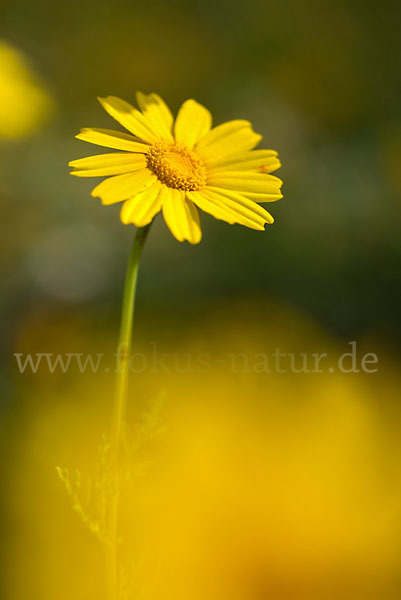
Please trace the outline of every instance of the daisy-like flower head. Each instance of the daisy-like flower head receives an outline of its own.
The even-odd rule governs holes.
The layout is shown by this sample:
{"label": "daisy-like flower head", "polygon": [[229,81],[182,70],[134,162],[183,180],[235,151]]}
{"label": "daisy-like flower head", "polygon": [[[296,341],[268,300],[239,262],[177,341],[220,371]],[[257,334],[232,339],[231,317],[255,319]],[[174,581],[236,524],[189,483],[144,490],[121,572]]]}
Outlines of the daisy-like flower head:
{"label": "daisy-like flower head", "polygon": [[76,137],[81,140],[120,151],[74,160],[68,164],[74,169],[71,174],[80,177],[107,177],[93,189],[92,196],[97,197],[106,205],[122,202],[121,221],[125,224],[132,223],[139,227],[149,224],[158,212],[162,211],[166,224],[178,241],[186,240],[193,244],[200,242],[202,235],[197,208],[231,224],[237,223],[256,230],[264,230],[266,223],[273,223],[273,218],[259,203],[275,201],[281,198],[281,180],[270,174],[281,166],[276,151],[270,150],[253,150],[261,139],[247,120],[233,120],[212,128],[212,117],[209,111],[194,100],[187,100],[181,107],[175,121],[168,107],[158,95],[137,92],[138,110],[120,98],[112,97],[98,99],[105,110],[130,133],[94,128],[83,129]]}

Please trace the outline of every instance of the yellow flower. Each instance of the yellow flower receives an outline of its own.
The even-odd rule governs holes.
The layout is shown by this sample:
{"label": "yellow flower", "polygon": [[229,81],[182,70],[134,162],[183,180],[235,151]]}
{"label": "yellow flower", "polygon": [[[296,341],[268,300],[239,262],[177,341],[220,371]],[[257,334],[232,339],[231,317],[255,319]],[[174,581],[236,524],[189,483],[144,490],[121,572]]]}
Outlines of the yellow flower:
{"label": "yellow flower", "polygon": [[55,110],[55,104],[52,98],[31,69],[29,62],[22,53],[6,41],[0,39],[0,139],[15,140],[32,134],[52,116]]}
{"label": "yellow flower", "polygon": [[259,203],[281,199],[281,180],[269,174],[281,166],[274,150],[252,150],[262,140],[247,120],[234,120],[212,128],[212,117],[209,111],[194,100],[188,100],[181,106],[174,124],[173,116],[164,101],[156,94],[145,95],[139,92],[137,98],[140,111],[117,97],[99,98],[100,103],[113,118],[128,130],[130,134],[105,129],[85,128],[75,137],[88,142],[121,151],[75,160],[68,164],[74,169],[71,174],[82,177],[108,176],[92,190],[92,196],[101,198],[102,203],[106,205],[122,202],[121,221],[125,224],[132,223],[139,227],[149,224],[158,212],[162,211],[166,224],[177,240],[197,244],[202,236],[197,207],[217,218],[232,224],[237,223],[256,230],[264,230],[265,223],[273,223],[273,218]]}

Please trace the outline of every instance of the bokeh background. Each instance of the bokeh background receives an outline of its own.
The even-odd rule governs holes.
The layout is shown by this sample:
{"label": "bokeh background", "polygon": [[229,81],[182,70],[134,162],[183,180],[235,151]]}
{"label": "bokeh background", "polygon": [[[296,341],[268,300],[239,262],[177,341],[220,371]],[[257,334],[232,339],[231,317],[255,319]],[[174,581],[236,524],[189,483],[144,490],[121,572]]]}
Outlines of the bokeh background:
{"label": "bokeh background", "polygon": [[202,217],[204,237],[199,247],[175,242],[159,216],[150,235],[141,268],[135,349],[150,355],[152,342],[163,352],[255,355],[262,351],[346,353],[349,341],[357,341],[359,353],[374,352],[380,360],[375,374],[254,374],[214,368],[208,374],[139,372],[132,379],[131,424],[162,394],[166,397],[166,434],[146,448],[154,466],[129,489],[123,515],[127,540],[126,563],[135,562],[133,597],[261,599],[275,598],[398,598],[401,591],[401,429],[399,359],[401,335],[400,301],[401,283],[401,7],[395,0],[255,1],[73,1],[55,4],[47,1],[3,0],[0,5],[0,148],[2,365],[1,370],[2,541],[1,596],[6,599],[104,598],[103,558],[98,545],[73,511],[55,471],[56,464],[91,473],[96,461],[96,448],[109,423],[113,386],[112,373],[19,373],[13,353],[113,353],[116,342],[125,263],[135,228],[119,223],[119,207],[103,207],[88,194],[94,182],[69,177],[67,161],[90,154],[91,147],[73,138],[82,126],[115,127],[95,98],[112,94],[133,102],[135,90],[158,92],[175,111],[190,96],[210,107],[216,124],[232,118],[248,118],[263,136],[263,146],[279,150],[285,198],[270,207],[276,221],[264,234]]}

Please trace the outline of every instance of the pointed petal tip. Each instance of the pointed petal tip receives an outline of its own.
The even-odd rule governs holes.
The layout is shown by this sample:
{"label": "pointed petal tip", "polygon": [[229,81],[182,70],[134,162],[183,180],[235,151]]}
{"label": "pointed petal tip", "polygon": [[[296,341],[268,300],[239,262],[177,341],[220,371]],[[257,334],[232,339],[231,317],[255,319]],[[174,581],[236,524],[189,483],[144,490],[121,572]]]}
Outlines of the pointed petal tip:
{"label": "pointed petal tip", "polygon": [[113,97],[112,96],[108,96],[104,97],[97,96],[97,99],[98,101],[105,110],[106,110],[106,108],[105,106],[109,100],[110,101]]}
{"label": "pointed petal tip", "polygon": [[[87,127],[85,128],[81,128],[79,132],[74,136],[75,138],[81,140],[82,138],[82,136],[84,136],[93,130],[92,129],[92,128]],[[84,141],[86,141],[85,139]]]}

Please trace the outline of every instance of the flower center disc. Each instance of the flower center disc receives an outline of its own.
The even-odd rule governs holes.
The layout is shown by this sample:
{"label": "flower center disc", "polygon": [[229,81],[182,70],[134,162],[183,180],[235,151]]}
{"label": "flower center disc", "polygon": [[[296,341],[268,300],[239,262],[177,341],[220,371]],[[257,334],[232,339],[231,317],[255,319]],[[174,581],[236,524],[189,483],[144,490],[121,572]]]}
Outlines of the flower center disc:
{"label": "flower center disc", "polygon": [[147,156],[148,167],[158,178],[162,182],[170,187],[187,191],[195,191],[201,189],[206,183],[206,170],[202,160],[190,150],[186,148],[163,142],[159,142],[150,147]]}

